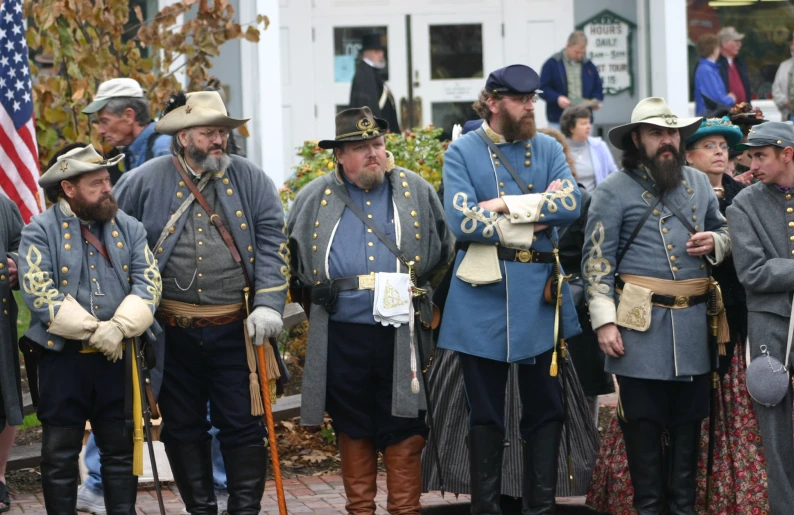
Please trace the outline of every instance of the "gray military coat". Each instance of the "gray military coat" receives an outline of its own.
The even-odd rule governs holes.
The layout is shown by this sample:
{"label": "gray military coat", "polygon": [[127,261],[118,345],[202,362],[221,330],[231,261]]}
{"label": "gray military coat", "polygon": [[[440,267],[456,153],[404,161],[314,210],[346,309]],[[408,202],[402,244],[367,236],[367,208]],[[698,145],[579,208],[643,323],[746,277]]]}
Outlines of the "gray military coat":
{"label": "gray military coat", "polygon": [[794,290],[794,195],[790,192],[784,192],[775,186],[758,183],[742,190],[736,197],[727,211],[728,222],[732,228],[731,237],[734,259],[738,277],[746,292],[748,313],[748,337],[753,358],[760,353],[759,346],[765,343],[773,356],[783,362],[787,340],[788,320],[791,313],[791,301]]}
{"label": "gray military coat", "polygon": [[[418,306],[423,321],[432,321],[432,287],[440,281],[450,264],[453,254],[454,239],[446,224],[443,208],[432,186],[415,173],[401,168],[395,168],[386,175],[391,184],[397,245],[406,257],[415,261],[418,276],[428,276],[431,292]],[[292,273],[306,286],[329,280],[327,258],[335,229],[346,207],[344,203],[330,188],[326,177],[319,177],[301,190],[290,209],[288,228]],[[323,422],[326,392],[328,313],[322,306],[314,306],[310,313],[310,323],[302,388],[301,425],[317,425]],[[409,329],[405,324],[395,329],[392,405],[392,415],[407,418],[416,418],[420,410],[426,409],[424,393],[416,394],[411,392]],[[425,359],[430,355],[432,344],[431,329],[417,326],[415,331],[423,347]],[[335,172],[333,180],[341,185],[342,178]],[[401,264],[395,272],[408,272]]]}
{"label": "gray military coat", "polygon": [[24,224],[18,209],[14,203],[5,196],[0,195],[0,300],[2,307],[0,314],[0,432],[7,421],[8,425],[21,425],[23,421],[22,402],[21,398],[19,353],[17,347],[18,338],[17,329],[17,306],[11,290],[8,268],[8,259],[12,259],[19,265],[18,251],[22,228]]}
{"label": "gray military coat", "polygon": [[[689,232],[668,208],[659,203],[646,221],[618,267],[617,258],[654,197],[623,170],[607,177],[594,192],[586,225],[582,270],[593,329],[617,321],[616,312],[620,296],[615,291],[615,274],[630,274],[668,280],[687,280],[709,277],[706,258],[689,256],[685,244],[690,238]],[[620,327],[625,353],[621,358],[606,357],[605,370],[610,373],[644,379],[667,380],[686,380],[709,371],[706,304],[702,303],[682,309],[672,309],[653,305],[650,327],[643,332]],[[682,183],[666,194],[665,201],[672,204],[687,218],[696,231],[709,231],[714,234],[715,254],[707,259],[717,265],[730,251],[730,241],[726,222],[719,209],[718,200],[705,174],[691,167],[684,167]]]}

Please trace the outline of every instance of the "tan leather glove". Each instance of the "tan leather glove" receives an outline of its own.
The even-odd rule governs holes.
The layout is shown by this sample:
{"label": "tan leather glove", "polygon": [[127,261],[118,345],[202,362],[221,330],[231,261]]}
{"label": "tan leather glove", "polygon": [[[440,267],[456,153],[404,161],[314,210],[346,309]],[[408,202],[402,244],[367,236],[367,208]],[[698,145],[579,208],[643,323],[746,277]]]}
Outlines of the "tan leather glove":
{"label": "tan leather glove", "polygon": [[136,295],[127,295],[120,305],[118,306],[112,319],[118,326],[125,338],[132,338],[142,335],[153,323],[154,319],[152,311],[149,305],[144,302],[143,299]]}
{"label": "tan leather glove", "polygon": [[80,305],[71,295],[67,295],[48,330],[52,334],[68,339],[75,340],[86,340],[91,336],[99,325],[99,321]]}
{"label": "tan leather glove", "polygon": [[120,327],[112,318],[110,321],[105,321],[99,322],[97,328],[88,340],[89,345],[103,353],[109,361],[114,362],[121,358],[123,353],[122,344],[122,340],[124,336]]}

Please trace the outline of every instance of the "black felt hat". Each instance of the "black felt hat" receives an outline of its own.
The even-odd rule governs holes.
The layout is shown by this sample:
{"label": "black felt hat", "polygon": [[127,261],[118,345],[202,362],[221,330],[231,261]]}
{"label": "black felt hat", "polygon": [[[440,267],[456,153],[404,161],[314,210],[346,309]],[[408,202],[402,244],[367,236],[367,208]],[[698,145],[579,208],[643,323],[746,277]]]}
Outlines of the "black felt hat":
{"label": "black felt hat", "polygon": [[360,108],[353,108],[345,110],[337,114],[336,119],[336,138],[333,140],[322,140],[318,144],[321,148],[328,149],[337,148],[347,142],[362,141],[384,136],[388,130],[388,124],[385,120],[374,117],[369,107],[365,106]]}
{"label": "black felt hat", "polygon": [[370,50],[385,50],[385,48],[382,44],[380,34],[375,33],[373,34],[367,34],[362,37],[362,44],[361,51]]}

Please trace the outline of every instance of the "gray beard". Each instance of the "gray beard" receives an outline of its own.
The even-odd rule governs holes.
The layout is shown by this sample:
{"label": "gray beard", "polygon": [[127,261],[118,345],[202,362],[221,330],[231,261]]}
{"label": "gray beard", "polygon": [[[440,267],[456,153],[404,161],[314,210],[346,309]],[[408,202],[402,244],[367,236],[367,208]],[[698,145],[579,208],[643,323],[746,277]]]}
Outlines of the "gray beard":
{"label": "gray beard", "polygon": [[196,165],[200,169],[205,172],[214,173],[222,171],[228,168],[231,163],[231,158],[225,152],[221,156],[216,158],[208,153],[205,153],[193,147],[186,150],[187,154]]}

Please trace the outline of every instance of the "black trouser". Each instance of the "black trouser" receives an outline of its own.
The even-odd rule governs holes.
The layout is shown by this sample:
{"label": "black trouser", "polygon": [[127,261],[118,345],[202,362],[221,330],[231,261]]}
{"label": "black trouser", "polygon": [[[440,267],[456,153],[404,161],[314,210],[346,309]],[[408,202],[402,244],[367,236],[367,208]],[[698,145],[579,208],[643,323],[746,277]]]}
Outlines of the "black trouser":
{"label": "black trouser", "polygon": [[[242,320],[216,327],[188,329],[166,327],[165,336],[166,344],[163,383],[159,399],[159,406],[163,415],[161,440],[166,443],[210,441],[208,430],[213,426],[220,430],[217,436],[222,449],[264,445],[265,429],[259,418],[251,415],[251,400],[249,386],[249,371],[247,363]],[[210,413],[211,423],[207,419],[207,400],[211,405]]]}
{"label": "black trouser", "polygon": [[709,415],[709,386],[708,375],[694,376],[693,381],[668,381],[641,379],[617,375],[619,386],[619,416],[625,422],[644,420],[649,421],[663,428],[673,427],[685,422],[698,421]]}
{"label": "black trouser", "polygon": [[428,432],[423,413],[417,418],[396,417],[392,415],[393,358],[394,352],[394,330],[392,326],[373,325],[328,321],[328,335],[326,409],[333,420],[333,427],[337,433],[344,433],[353,439],[372,438],[378,448],[383,449],[395,443],[415,435],[427,436]]}
{"label": "black trouser", "polygon": [[[469,410],[469,427],[484,426],[496,426],[504,435],[505,429],[504,415],[506,388],[510,364],[458,352]],[[558,378],[550,376],[550,368],[552,349],[536,357],[536,365],[518,365],[518,378],[522,409],[520,425],[520,431],[523,438],[528,439],[533,430],[550,421],[564,422],[564,412],[561,386]]]}

